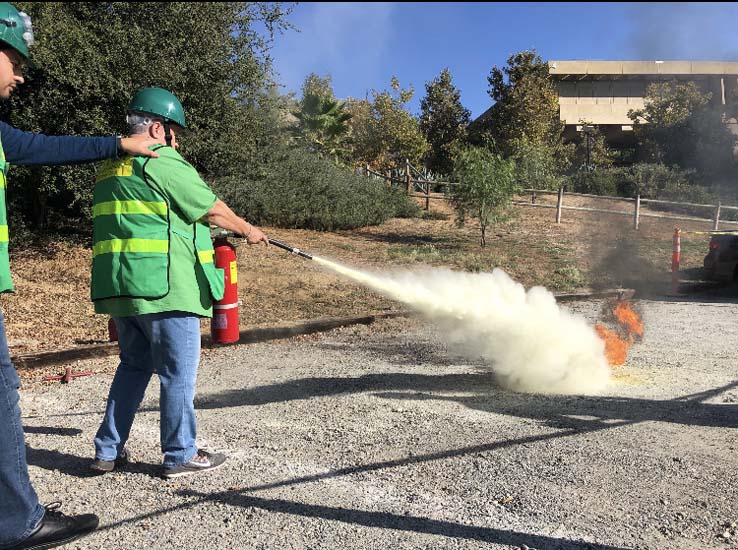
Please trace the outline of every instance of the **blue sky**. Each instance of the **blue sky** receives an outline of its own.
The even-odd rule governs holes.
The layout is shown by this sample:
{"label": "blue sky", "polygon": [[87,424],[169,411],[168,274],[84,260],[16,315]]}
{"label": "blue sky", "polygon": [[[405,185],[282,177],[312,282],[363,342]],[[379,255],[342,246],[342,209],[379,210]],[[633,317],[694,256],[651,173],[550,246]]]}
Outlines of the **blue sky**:
{"label": "blue sky", "polygon": [[738,3],[419,3],[335,3],[307,2],[296,5],[288,19],[300,32],[290,31],[276,37],[271,53],[282,92],[294,91],[298,94],[305,77],[311,72],[331,76],[336,97],[371,98],[371,90],[388,89],[392,75],[397,75],[403,88],[413,85],[416,94],[408,106],[410,111],[417,114],[426,83],[437,77],[443,68],[449,67],[463,103],[475,118],[490,106],[487,77],[493,66],[503,67],[511,53],[533,48],[546,60],[585,59],[614,60],[738,60]]}

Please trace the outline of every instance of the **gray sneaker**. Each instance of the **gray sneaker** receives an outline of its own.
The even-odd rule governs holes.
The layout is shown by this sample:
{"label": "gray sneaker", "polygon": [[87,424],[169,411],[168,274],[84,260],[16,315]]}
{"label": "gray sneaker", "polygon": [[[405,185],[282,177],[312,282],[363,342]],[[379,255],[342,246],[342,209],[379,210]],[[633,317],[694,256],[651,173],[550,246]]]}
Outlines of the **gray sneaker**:
{"label": "gray sneaker", "polygon": [[164,478],[169,479],[186,476],[202,472],[216,469],[223,465],[228,457],[221,453],[210,453],[199,449],[197,453],[189,462],[182,465],[171,468],[165,468],[163,474]]}
{"label": "gray sneaker", "polygon": [[129,461],[129,455],[127,450],[123,448],[119,456],[114,460],[95,459],[90,466],[91,470],[102,473],[107,473],[113,471],[114,469],[124,467]]}

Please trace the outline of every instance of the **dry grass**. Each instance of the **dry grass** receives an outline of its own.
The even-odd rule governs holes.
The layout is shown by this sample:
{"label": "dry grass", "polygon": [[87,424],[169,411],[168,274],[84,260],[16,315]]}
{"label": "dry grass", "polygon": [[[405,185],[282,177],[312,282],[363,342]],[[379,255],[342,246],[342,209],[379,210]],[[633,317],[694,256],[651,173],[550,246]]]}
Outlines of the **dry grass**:
{"label": "dry grass", "polygon": [[[645,282],[661,285],[668,285],[674,221],[645,219],[638,234],[631,229],[631,219],[612,215],[565,211],[561,225],[553,224],[554,210],[516,207],[512,219],[492,229],[485,248],[480,248],[477,224],[457,229],[448,206],[443,201],[432,201],[432,210],[446,214],[448,219],[394,219],[380,226],[330,233],[264,227],[268,235],[325,258],[370,271],[401,267],[440,266],[485,272],[500,266],[527,287],[541,283],[556,292],[617,285],[632,286]],[[12,354],[107,341],[107,317],[95,315],[89,299],[90,250],[82,246],[56,244],[41,252],[34,250],[16,252],[11,259],[17,293],[2,298]],[[361,315],[403,308],[399,304],[322,269],[318,265],[275,248],[238,246],[239,288],[243,304],[240,310],[242,328],[331,316]],[[686,236],[682,244],[686,267],[698,267],[707,248],[705,236]],[[707,229],[710,223],[683,225],[689,229]],[[588,199],[578,199],[578,204],[587,204]],[[208,330],[208,323],[203,321],[203,330]]]}

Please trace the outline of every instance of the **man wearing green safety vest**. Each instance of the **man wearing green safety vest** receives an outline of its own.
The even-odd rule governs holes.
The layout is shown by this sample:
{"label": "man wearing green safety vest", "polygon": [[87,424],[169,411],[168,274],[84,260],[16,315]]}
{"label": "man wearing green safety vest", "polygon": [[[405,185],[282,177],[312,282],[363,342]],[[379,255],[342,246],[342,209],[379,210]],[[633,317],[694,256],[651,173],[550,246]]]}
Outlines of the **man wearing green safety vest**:
{"label": "man wearing green safety vest", "polygon": [[[59,510],[60,502],[42,506],[29,478],[26,452],[19,400],[20,381],[10,358],[3,315],[0,313],[0,547],[4,550],[26,550],[54,548],[95,531],[99,518],[93,514],[69,516]],[[24,132],[0,120],[0,292],[13,292],[8,249],[8,231],[5,196],[6,178],[10,163],[22,165],[51,165],[83,163],[118,157],[119,153],[153,156],[158,154],[148,149],[156,142],[143,136],[133,138],[58,136],[49,136]],[[0,2],[0,100],[7,100],[24,81],[23,75],[24,62],[29,60],[29,48],[33,43],[33,30],[30,17],[7,2]]]}
{"label": "man wearing green safety vest", "polygon": [[161,144],[151,148],[160,155],[156,158],[130,157],[105,163],[98,172],[93,199],[93,254],[91,296],[97,312],[114,317],[119,337],[120,362],[109,393],[105,415],[94,440],[96,452],[91,469],[103,473],[124,465],[128,460],[126,445],[134,418],[152,374],[156,372],[160,380],[160,442],[164,457],[163,478],[174,478],[211,470],[221,466],[226,458],[223,454],[205,451],[197,448],[194,403],[194,391],[200,352],[200,317],[212,317],[212,302],[223,297],[224,271],[215,268],[208,221],[244,236],[249,244],[268,243],[267,237],[257,228],[236,215],[214,195],[195,170],[177,151],[177,139],[187,126],[181,104],[173,94],[161,88],[146,88],[138,92],[129,105],[127,119],[130,135],[147,135]]}

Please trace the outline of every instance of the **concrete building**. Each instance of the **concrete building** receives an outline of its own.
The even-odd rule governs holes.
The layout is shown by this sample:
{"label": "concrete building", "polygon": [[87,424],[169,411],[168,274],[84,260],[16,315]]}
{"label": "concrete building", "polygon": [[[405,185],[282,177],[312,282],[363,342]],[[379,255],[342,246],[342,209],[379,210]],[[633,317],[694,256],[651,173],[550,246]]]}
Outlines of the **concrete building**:
{"label": "concrete building", "polygon": [[[684,61],[566,61],[549,61],[549,72],[555,83],[559,95],[560,119],[566,124],[565,137],[573,138],[577,131],[581,131],[583,121],[601,126],[609,143],[614,146],[627,147],[633,143],[632,121],[628,116],[628,110],[643,108],[646,89],[652,82],[673,80],[694,81],[701,90],[711,92],[714,106],[726,105],[726,94],[738,87],[738,62]],[[737,131],[735,119],[727,121]]]}

